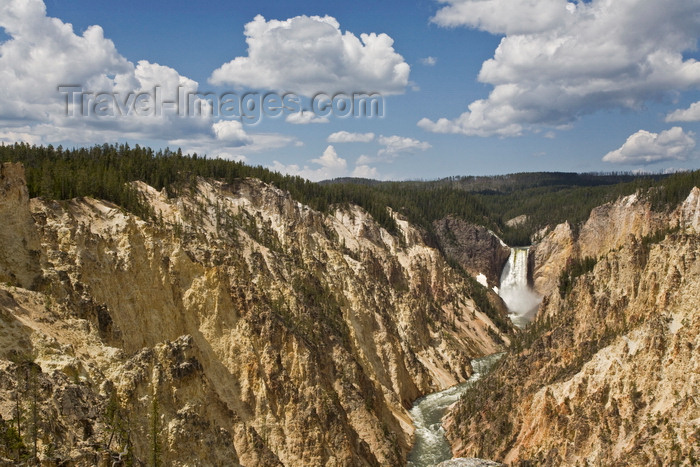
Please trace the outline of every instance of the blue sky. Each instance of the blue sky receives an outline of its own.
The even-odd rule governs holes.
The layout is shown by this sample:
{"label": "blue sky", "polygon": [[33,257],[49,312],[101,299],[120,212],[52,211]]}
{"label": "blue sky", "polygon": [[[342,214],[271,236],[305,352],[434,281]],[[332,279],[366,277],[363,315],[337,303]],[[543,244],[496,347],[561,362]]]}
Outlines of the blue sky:
{"label": "blue sky", "polygon": [[[696,141],[700,118],[700,65],[696,48],[700,29],[700,4],[695,0],[598,0],[583,2],[560,0],[430,0],[366,2],[286,1],[237,2],[0,0],[0,141],[73,146],[118,142],[175,148],[262,165],[315,180],[343,176],[361,176],[385,179],[429,179],[453,175],[496,174],[524,171],[662,171],[700,167]],[[66,114],[66,94],[58,91],[60,85],[78,85],[81,92],[124,98],[159,89],[166,95],[176,95],[178,86],[190,92],[262,96],[267,93],[294,93],[300,104],[279,116],[263,116],[254,124],[228,115],[180,116],[166,109],[160,114],[122,112],[106,99],[99,115]],[[317,93],[377,92],[383,97],[383,118],[347,118],[297,113]]]}

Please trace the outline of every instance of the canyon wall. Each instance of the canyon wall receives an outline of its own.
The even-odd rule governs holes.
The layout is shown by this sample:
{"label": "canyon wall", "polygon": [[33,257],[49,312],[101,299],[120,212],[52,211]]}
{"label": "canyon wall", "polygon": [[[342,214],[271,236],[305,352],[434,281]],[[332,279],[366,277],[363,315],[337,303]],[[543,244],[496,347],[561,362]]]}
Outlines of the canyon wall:
{"label": "canyon wall", "polygon": [[587,258],[597,259],[608,252],[627,244],[634,238],[639,239],[665,229],[677,227],[678,223],[678,211],[671,214],[654,211],[649,200],[634,194],[592,209],[589,219],[576,230],[567,222],[556,226],[552,229],[546,229],[539,233],[530,251],[530,268],[535,290],[542,295],[547,295],[556,287],[561,273],[571,261]]}
{"label": "canyon wall", "polygon": [[455,217],[447,217],[442,219],[434,221],[433,225],[441,248],[447,257],[456,262],[474,277],[483,276],[489,287],[498,286],[502,270],[510,255],[510,249],[494,234],[485,227],[476,225]]}
{"label": "canyon wall", "polygon": [[391,236],[360,208],[351,206],[324,215],[295,201],[286,193],[252,178],[229,185],[201,178],[172,197],[140,182],[134,184],[152,214],[146,221],[108,202],[89,198],[60,201],[28,198],[20,166],[9,164],[2,167],[0,202],[0,302],[0,414],[7,447],[18,425],[22,441],[6,452],[7,459],[27,458],[36,447],[39,458],[78,465],[109,465],[118,459],[167,465],[404,465],[413,430],[407,410],[418,396],[464,381],[470,374],[470,359],[501,350],[512,334],[504,315],[492,307],[482,310],[471,298],[474,285],[449,267],[439,251],[424,244],[422,233],[396,214],[401,236]]}
{"label": "canyon wall", "polygon": [[[697,358],[700,343],[700,230],[698,224],[700,191],[696,187],[682,204],[670,212],[653,212],[647,202],[634,196],[595,209],[575,239],[569,224],[558,225],[534,248],[535,284],[545,295],[533,328],[514,342],[511,351],[498,368],[462,399],[449,416],[448,433],[456,456],[480,456],[515,465],[573,466],[580,465],[695,465],[700,457],[700,407],[696,392],[700,384],[700,363]],[[588,271],[581,271],[567,290],[557,288],[557,278],[569,261],[587,257],[595,258]]]}

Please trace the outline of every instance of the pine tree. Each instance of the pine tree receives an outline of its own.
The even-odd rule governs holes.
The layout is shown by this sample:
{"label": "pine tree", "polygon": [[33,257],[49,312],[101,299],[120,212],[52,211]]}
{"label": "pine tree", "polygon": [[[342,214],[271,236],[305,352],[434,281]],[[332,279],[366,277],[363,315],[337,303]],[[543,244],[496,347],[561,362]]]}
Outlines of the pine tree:
{"label": "pine tree", "polygon": [[151,411],[151,424],[150,428],[151,448],[151,462],[153,467],[159,467],[160,463],[161,447],[159,438],[160,434],[160,418],[158,397],[156,388],[154,391],[152,398]]}

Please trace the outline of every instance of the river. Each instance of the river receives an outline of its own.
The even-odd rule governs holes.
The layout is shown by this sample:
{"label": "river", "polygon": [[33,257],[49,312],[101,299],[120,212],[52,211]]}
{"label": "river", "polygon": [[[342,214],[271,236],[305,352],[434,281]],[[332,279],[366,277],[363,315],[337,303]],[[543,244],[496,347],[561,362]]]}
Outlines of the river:
{"label": "river", "polygon": [[409,454],[407,466],[412,467],[423,467],[434,466],[441,462],[452,458],[450,446],[445,436],[442,426],[442,418],[450,406],[459,400],[462,394],[478,380],[489,371],[492,367],[504,354],[500,353],[472,360],[472,367],[474,372],[467,382],[449,388],[445,390],[427,395],[417,400],[410,412],[416,429],[415,434],[415,445]]}

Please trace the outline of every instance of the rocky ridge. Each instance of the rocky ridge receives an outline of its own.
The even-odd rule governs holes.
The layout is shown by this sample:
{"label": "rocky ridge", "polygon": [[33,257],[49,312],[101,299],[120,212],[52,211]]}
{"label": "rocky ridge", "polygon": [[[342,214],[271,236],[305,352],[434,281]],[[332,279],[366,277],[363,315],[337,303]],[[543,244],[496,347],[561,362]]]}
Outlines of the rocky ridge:
{"label": "rocky ridge", "polygon": [[[640,239],[662,230],[676,228],[679,224],[681,206],[671,214],[653,211],[650,201],[634,193],[615,202],[607,203],[592,210],[590,216],[577,232],[568,222],[558,225],[552,229],[545,229],[537,235],[529,254],[530,270],[535,290],[542,295],[548,294],[556,287],[561,273],[572,260],[578,260],[589,257],[596,260],[608,252],[629,243],[632,238]],[[695,198],[692,192],[686,203]]]}

